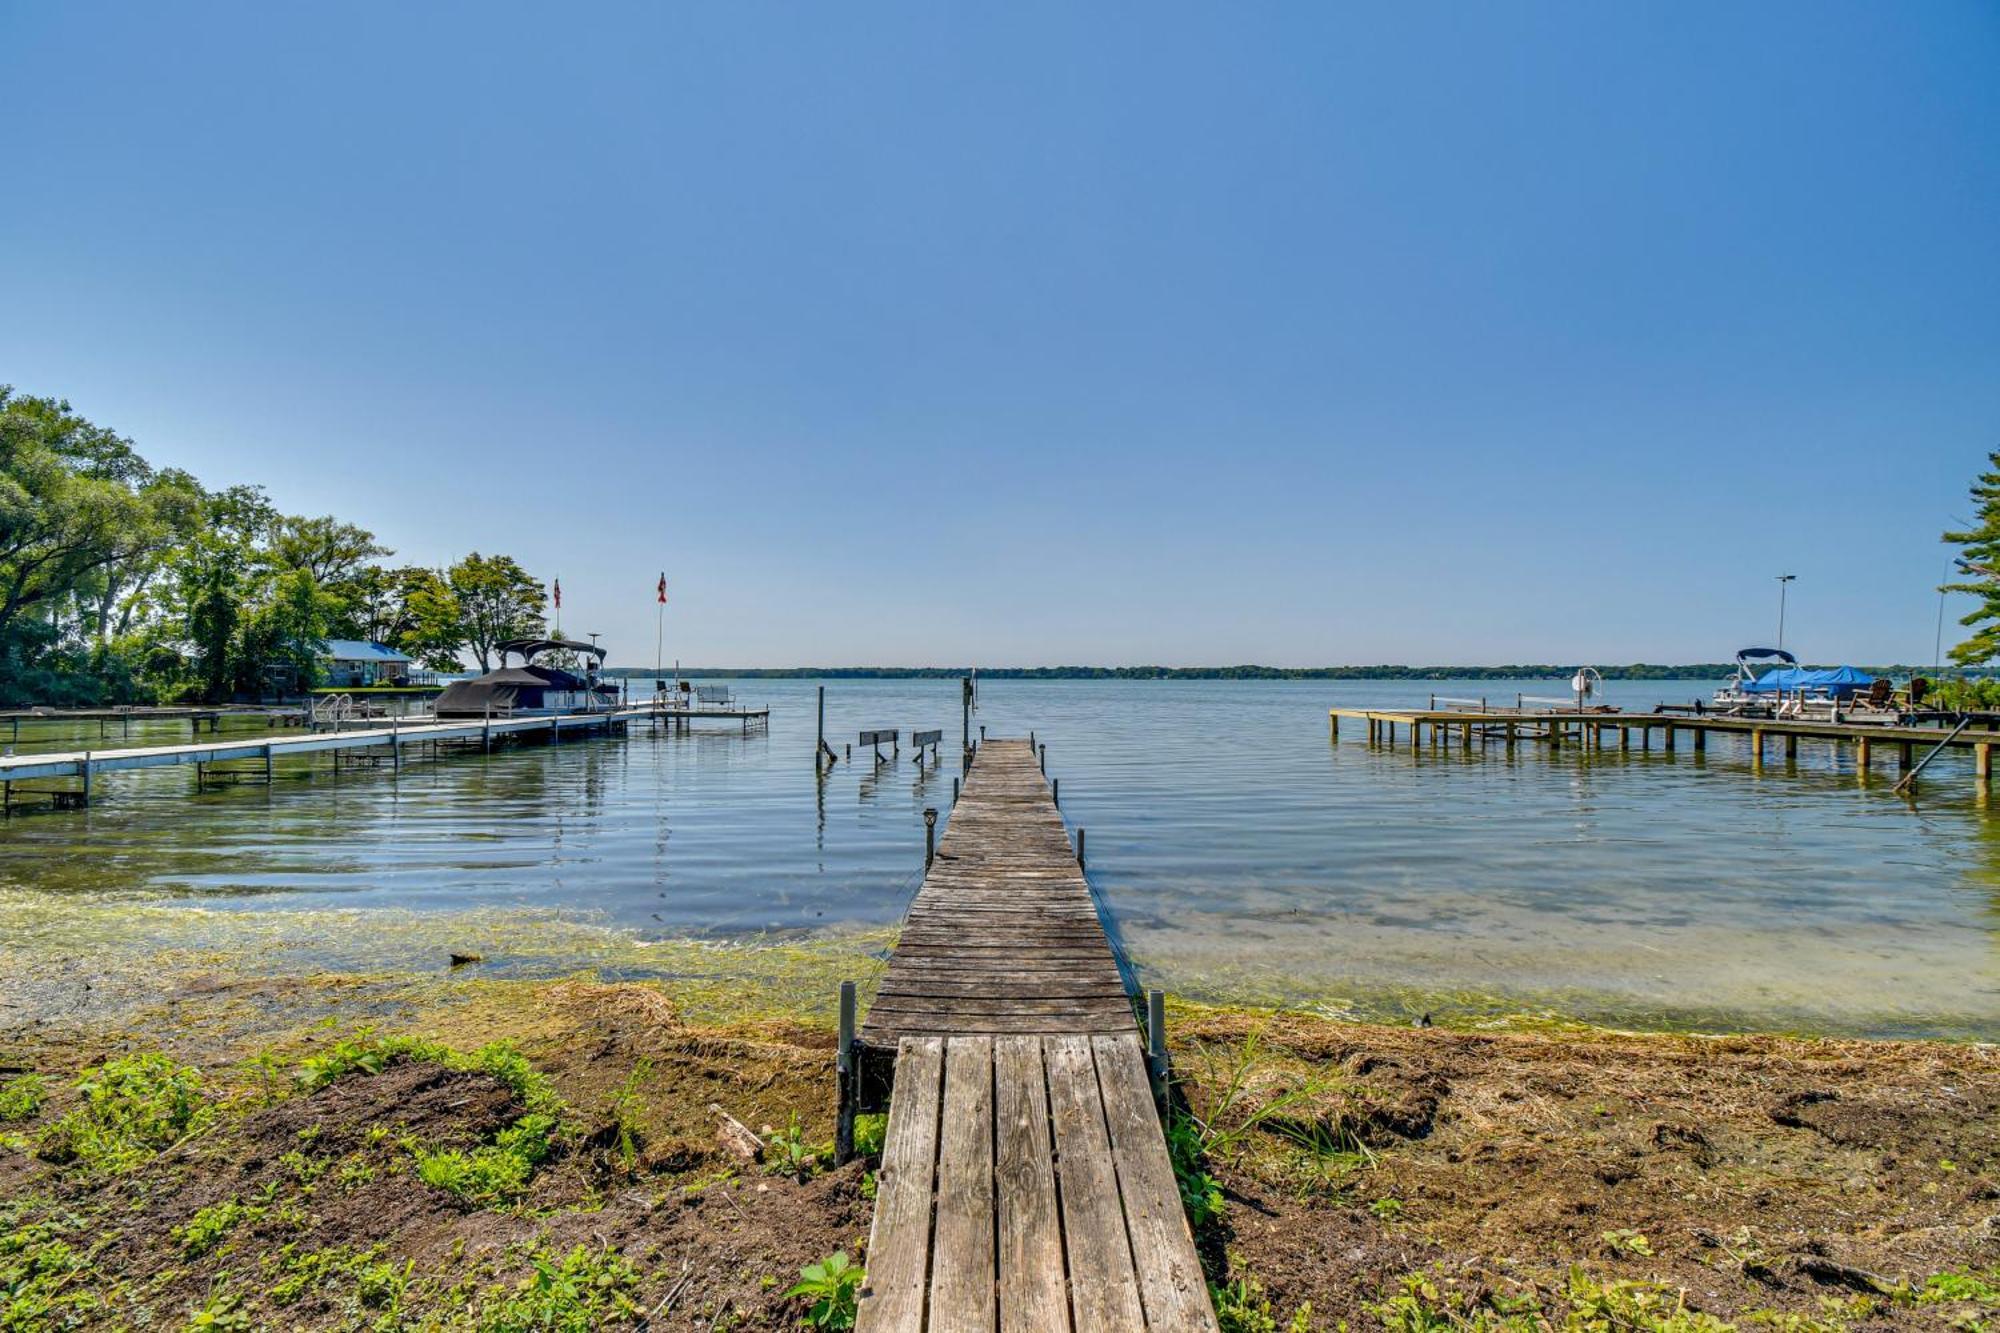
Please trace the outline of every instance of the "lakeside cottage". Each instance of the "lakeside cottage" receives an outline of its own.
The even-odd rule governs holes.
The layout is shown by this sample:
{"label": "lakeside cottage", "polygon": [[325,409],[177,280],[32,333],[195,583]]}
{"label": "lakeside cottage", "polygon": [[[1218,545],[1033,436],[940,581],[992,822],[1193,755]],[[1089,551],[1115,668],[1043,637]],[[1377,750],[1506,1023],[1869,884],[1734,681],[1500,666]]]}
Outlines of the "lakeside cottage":
{"label": "lakeside cottage", "polygon": [[356,688],[387,684],[402,684],[411,681],[413,659],[379,642],[354,640],[332,639],[325,642],[321,655],[323,684],[330,687]]}

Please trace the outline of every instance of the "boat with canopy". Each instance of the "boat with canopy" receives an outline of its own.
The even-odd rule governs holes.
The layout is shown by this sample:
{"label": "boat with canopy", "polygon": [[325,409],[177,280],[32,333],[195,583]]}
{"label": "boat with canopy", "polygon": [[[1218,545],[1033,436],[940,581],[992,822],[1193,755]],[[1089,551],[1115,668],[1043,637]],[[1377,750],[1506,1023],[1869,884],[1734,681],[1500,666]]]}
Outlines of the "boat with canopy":
{"label": "boat with canopy", "polygon": [[[434,713],[440,718],[548,716],[610,711],[620,701],[616,687],[599,679],[607,651],[592,643],[546,638],[510,640],[497,645],[501,666],[480,676],[450,684],[437,699]],[[562,665],[536,664],[536,657],[567,659]],[[519,657],[519,665],[509,665],[508,658]],[[568,668],[572,662],[580,668],[582,675]]]}

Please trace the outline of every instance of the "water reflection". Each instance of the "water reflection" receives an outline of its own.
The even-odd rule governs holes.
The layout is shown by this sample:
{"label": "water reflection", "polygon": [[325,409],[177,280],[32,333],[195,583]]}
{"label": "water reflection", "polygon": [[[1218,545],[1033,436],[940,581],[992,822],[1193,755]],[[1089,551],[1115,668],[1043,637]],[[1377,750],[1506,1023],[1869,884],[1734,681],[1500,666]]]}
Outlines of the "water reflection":
{"label": "water reflection", "polygon": [[[1090,828],[1092,879],[1150,982],[1190,993],[1343,1004],[1361,995],[1498,995],[1626,1021],[1720,1017],[1785,1024],[2000,1035],[2000,835],[1961,758],[1940,759],[1914,801],[1893,794],[1892,763],[1864,784],[1849,752],[1809,743],[1758,770],[1741,739],[1593,750],[1498,744],[1371,748],[1354,732],[1328,743],[1327,706],[1420,702],[1425,690],[1399,683],[986,682],[975,722],[996,736],[1039,732],[1069,820]],[[741,688],[776,710],[766,732],[717,724],[689,732],[533,745],[332,771],[328,759],[281,761],[278,782],[195,790],[186,769],[110,775],[90,812],[17,818],[0,826],[0,881],[55,895],[170,898],[242,912],[328,905],[560,909],[657,935],[795,932],[899,920],[922,864],[924,807],[948,808],[958,763],[856,747],[831,766],[813,764],[814,684],[777,682]],[[957,732],[957,681],[828,683],[828,737],[888,726]],[[1613,684],[1614,698],[1689,698],[1703,687]],[[183,741],[185,726],[161,725],[156,740]]]}

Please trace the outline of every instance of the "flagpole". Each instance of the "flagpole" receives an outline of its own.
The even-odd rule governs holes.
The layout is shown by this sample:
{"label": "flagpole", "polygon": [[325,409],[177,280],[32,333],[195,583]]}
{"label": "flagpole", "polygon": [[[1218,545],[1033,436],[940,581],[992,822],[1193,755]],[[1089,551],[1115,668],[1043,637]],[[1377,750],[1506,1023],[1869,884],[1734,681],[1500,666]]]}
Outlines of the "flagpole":
{"label": "flagpole", "polygon": [[[663,671],[663,651],[664,593],[662,591],[656,594],[658,601],[656,609],[656,682],[660,679]],[[664,572],[660,577],[660,588],[664,590]]]}

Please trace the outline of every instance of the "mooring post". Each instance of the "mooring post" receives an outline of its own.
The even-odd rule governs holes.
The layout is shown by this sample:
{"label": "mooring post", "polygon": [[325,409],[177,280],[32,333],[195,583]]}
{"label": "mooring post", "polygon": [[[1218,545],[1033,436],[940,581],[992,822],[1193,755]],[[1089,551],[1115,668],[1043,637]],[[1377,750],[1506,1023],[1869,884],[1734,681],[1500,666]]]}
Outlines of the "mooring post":
{"label": "mooring post", "polygon": [[927,873],[935,860],[935,829],[939,811],[934,807],[926,807],[923,813],[926,830],[926,849],[925,866]]}
{"label": "mooring post", "polygon": [[814,757],[816,767],[820,766],[827,747],[824,736],[825,688],[822,684],[817,690],[817,739]]}
{"label": "mooring post", "polygon": [[836,1166],[844,1164],[853,1157],[857,1075],[855,1055],[856,1011],[856,987],[854,981],[841,981],[839,988],[839,1034],[837,1052],[837,1107],[835,1149]]}
{"label": "mooring post", "polygon": [[960,785],[961,779],[958,777],[954,777],[952,791],[952,803],[955,807],[959,797]]}
{"label": "mooring post", "polygon": [[1038,747],[1039,753],[1039,767],[1041,772],[1046,776],[1046,746],[1045,744]]}
{"label": "mooring post", "polygon": [[1085,867],[1085,829],[1079,825],[1077,832],[1077,862],[1080,868]]}
{"label": "mooring post", "polygon": [[1978,785],[1984,787],[1989,784],[1992,772],[1992,743],[1981,742],[1974,745],[1975,761],[1975,777]]}
{"label": "mooring post", "polygon": [[1164,992],[1158,989],[1149,989],[1147,997],[1148,1069],[1156,1101],[1164,1108],[1167,1091],[1168,1060],[1165,1033]]}
{"label": "mooring post", "polygon": [[1869,772],[1871,761],[1870,739],[1864,736],[1857,739],[1856,746],[1856,763],[1858,772],[1864,776]]}
{"label": "mooring post", "polygon": [[81,764],[82,792],[83,806],[88,807],[91,801],[92,785],[92,753],[85,750]]}

